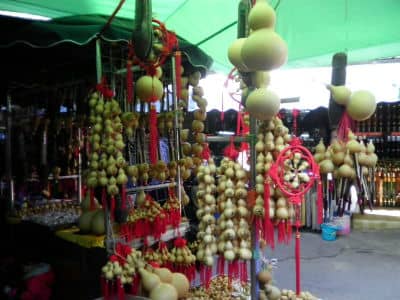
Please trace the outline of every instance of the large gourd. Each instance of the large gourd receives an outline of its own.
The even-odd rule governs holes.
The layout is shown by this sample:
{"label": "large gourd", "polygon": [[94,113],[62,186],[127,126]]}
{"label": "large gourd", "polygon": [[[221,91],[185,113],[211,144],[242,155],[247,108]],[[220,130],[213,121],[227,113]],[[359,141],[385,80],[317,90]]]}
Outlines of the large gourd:
{"label": "large gourd", "polygon": [[355,92],[351,94],[350,99],[346,107],[347,112],[352,119],[356,121],[362,121],[366,120],[371,117],[371,116],[375,111],[376,107],[376,103],[375,96],[371,92],[363,90]]}
{"label": "large gourd", "polygon": [[351,90],[344,86],[339,86],[327,85],[327,89],[330,91],[335,102],[339,104],[340,105],[347,105],[351,95]]}
{"label": "large gourd", "polygon": [[150,291],[149,299],[153,300],[178,300],[178,294],[176,290],[172,285],[165,283],[160,283],[160,284]]}
{"label": "large gourd", "polygon": [[243,63],[251,70],[255,71],[260,70],[269,71],[280,67],[286,62],[288,50],[286,43],[276,32],[268,28],[262,28],[251,33],[242,46],[241,55]]}
{"label": "large gourd", "polygon": [[163,93],[163,86],[160,80],[155,76],[150,76],[147,75],[140,77],[137,81],[135,85],[136,87],[136,94],[139,99],[146,102],[153,102],[160,99],[162,97]]}
{"label": "large gourd", "polygon": [[105,232],[105,219],[104,212],[102,209],[98,209],[100,210],[97,210],[92,219],[91,224],[91,232],[96,235],[103,235]]}
{"label": "large gourd", "polygon": [[280,101],[279,96],[270,90],[263,88],[259,88],[261,89],[256,89],[249,94],[246,101],[246,109],[250,114],[252,116],[260,120],[269,120],[273,118],[279,111],[280,105]]}
{"label": "large gourd", "polygon": [[250,10],[248,18],[249,27],[254,31],[263,28],[274,28],[276,19],[276,15],[274,9],[268,4],[266,0],[257,0],[257,1],[253,8]]}
{"label": "large gourd", "polygon": [[249,71],[248,67],[244,64],[242,59],[241,54],[242,47],[246,39],[247,38],[240,38],[238,39],[237,39],[229,46],[228,51],[228,58],[230,61],[239,71],[244,72],[249,72]]}
{"label": "large gourd", "polygon": [[81,232],[84,233],[89,233],[91,230],[91,223],[93,218],[97,211],[88,211],[83,213],[82,214],[78,221],[78,226]]}

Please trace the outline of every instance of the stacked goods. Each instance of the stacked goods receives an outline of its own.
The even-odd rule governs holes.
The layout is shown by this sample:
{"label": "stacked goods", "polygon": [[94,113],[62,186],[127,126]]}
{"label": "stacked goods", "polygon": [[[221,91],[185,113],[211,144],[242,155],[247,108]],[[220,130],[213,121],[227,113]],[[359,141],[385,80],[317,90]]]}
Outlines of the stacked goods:
{"label": "stacked goods", "polygon": [[257,157],[256,160],[256,183],[255,187],[256,195],[255,204],[252,211],[256,221],[256,229],[258,234],[263,233],[262,241],[263,239],[272,247],[274,247],[274,240],[273,231],[267,229],[273,226],[272,219],[279,229],[278,242],[289,241],[291,229],[291,225],[289,221],[294,215],[294,211],[291,204],[287,200],[279,189],[272,184],[268,174],[271,167],[280,152],[287,147],[292,138],[288,132],[288,128],[284,126],[282,122],[278,117],[274,117],[272,120],[261,123],[258,129],[257,140],[255,147]]}
{"label": "stacked goods", "polygon": [[358,141],[350,129],[347,136],[347,141],[335,140],[327,149],[321,140],[315,149],[314,159],[318,162],[324,183],[325,191],[325,200],[328,205],[325,217],[327,222],[333,216],[333,207],[330,206],[331,198],[329,195],[328,178],[328,174],[332,175],[334,184],[337,204],[337,213],[341,216],[344,212],[350,208],[351,201],[349,192],[351,185],[355,184],[360,190],[363,199],[359,202],[363,210],[364,198],[369,206],[373,206],[371,196],[373,187],[368,186],[367,182],[367,178],[373,176],[373,170],[377,163],[378,158],[374,152],[375,148],[371,141],[365,146],[364,141]]}
{"label": "stacked goods", "polygon": [[219,176],[217,189],[219,193],[217,200],[219,216],[217,224],[218,238],[218,251],[220,256],[219,265],[219,273],[223,273],[224,269],[224,261],[228,262],[228,274],[230,277],[239,275],[242,280],[247,281],[247,270],[246,261],[250,260],[252,256],[251,247],[251,230],[248,222],[250,214],[247,205],[247,191],[246,187],[248,179],[246,172],[241,165],[225,157],[221,162],[221,166],[218,169]]}
{"label": "stacked goods", "polygon": [[179,237],[174,242],[174,247],[171,249],[170,254],[171,269],[177,272],[184,274],[188,279],[190,281],[194,280],[195,276],[195,268],[196,256],[192,252],[187,245],[187,241],[183,238]]}
{"label": "stacked goods", "polygon": [[280,290],[279,288],[272,284],[273,280],[270,266],[261,270],[257,275],[258,282],[260,287],[259,295],[258,299],[261,300],[316,300],[317,298],[308,292],[301,292],[299,296],[293,291],[285,289]]}
{"label": "stacked goods", "polygon": [[135,294],[142,294],[154,300],[173,300],[184,299],[189,293],[190,284],[186,276],[180,273],[172,273],[169,269],[154,267],[150,265],[146,265],[140,252],[125,246],[118,244],[116,249],[117,253],[111,256],[109,261],[102,269],[102,291],[105,299],[117,296],[119,300],[124,298],[126,288],[130,286],[130,293]]}
{"label": "stacked goods", "polygon": [[358,121],[363,121],[368,119],[372,116],[376,109],[376,100],[374,95],[370,92],[365,90],[361,90],[352,92],[345,86],[339,86],[327,85],[328,90],[330,90],[332,97],[335,101],[338,104],[346,107],[346,112],[353,120]]}
{"label": "stacked goods", "polygon": [[214,177],[216,173],[216,167],[213,161],[209,159],[209,165],[205,166],[199,166],[197,174],[198,184],[198,190],[196,196],[198,205],[198,209],[196,215],[199,220],[199,223],[197,236],[198,244],[196,257],[199,262],[207,267],[211,267],[215,261],[213,257],[217,251],[216,226],[216,220],[214,215],[217,211],[215,195],[216,191],[215,179]]}

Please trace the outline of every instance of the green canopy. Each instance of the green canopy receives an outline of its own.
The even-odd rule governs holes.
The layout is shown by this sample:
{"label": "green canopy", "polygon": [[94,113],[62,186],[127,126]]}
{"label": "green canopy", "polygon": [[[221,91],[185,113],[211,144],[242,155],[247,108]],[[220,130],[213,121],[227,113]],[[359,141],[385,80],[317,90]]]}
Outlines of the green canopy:
{"label": "green canopy", "polygon": [[[342,51],[347,51],[350,63],[364,62],[382,58],[400,56],[400,0],[365,1],[364,0],[271,0],[271,5],[277,6],[277,30],[288,43],[289,51],[289,60],[286,66],[291,67],[307,66],[308,67],[329,65],[333,54]],[[165,23],[169,29],[175,30],[183,38],[199,47],[212,57],[214,61],[213,67],[217,70],[226,72],[232,67],[226,56],[227,47],[236,37],[236,27],[238,0],[153,0],[152,4],[154,16]],[[110,15],[118,4],[118,0],[26,0],[22,1],[12,0],[1,0],[0,9],[41,15],[53,18],[85,14],[93,14]],[[117,16],[132,19],[134,15],[134,0],[127,0]]]}

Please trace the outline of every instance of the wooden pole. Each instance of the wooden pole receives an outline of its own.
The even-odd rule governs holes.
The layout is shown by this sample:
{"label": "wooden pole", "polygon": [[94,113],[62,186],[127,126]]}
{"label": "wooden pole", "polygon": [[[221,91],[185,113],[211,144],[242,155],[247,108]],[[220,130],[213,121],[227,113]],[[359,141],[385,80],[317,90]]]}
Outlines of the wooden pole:
{"label": "wooden pole", "polygon": [[[335,86],[341,85],[345,85],[346,80],[346,76],[347,56],[345,53],[335,53],[332,59],[332,69],[331,84]],[[340,105],[336,103],[331,94],[329,101],[328,113],[329,117],[329,123],[331,131],[331,140],[336,139],[338,126],[343,114],[344,110],[345,110],[344,106]]]}

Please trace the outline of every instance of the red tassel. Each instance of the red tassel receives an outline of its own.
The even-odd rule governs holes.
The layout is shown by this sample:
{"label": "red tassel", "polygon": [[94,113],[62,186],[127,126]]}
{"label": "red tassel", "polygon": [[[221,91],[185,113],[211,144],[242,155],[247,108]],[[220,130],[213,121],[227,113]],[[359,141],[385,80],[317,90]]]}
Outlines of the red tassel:
{"label": "red tassel", "polygon": [[201,155],[204,160],[208,160],[211,156],[211,151],[210,151],[208,143],[204,143],[203,146],[203,150]]}
{"label": "red tassel", "polygon": [[177,51],[174,53],[175,57],[175,70],[176,90],[178,98],[179,99],[181,99],[181,92],[182,88],[181,79],[181,52],[179,51]]}
{"label": "red tassel", "polygon": [[232,136],[230,143],[223,151],[223,155],[228,158],[229,158],[234,161],[236,161],[239,155],[239,152],[237,151],[235,146],[233,142],[233,138]]}
{"label": "red tassel", "polygon": [[116,281],[117,289],[117,294],[118,300],[124,300],[125,296],[124,288],[121,282],[120,278],[117,278],[117,283]]}
{"label": "red tassel", "polygon": [[217,269],[217,274],[222,275],[225,273],[225,260],[223,256],[224,255],[220,255],[218,258]]}
{"label": "red tassel", "polygon": [[270,246],[273,250],[275,246],[274,233],[274,227],[270,218],[270,186],[268,181],[265,181],[264,186],[264,239],[269,246]]}
{"label": "red tassel", "polygon": [[320,179],[316,179],[318,180],[317,191],[317,220],[319,225],[323,223],[323,190],[322,183]]}
{"label": "red tassel", "polygon": [[151,105],[150,112],[150,133],[149,154],[149,159],[151,164],[155,164],[157,163],[158,143],[158,137],[157,118],[157,114],[156,109],[154,105]]}
{"label": "red tassel", "polygon": [[281,243],[285,243],[286,239],[286,234],[285,221],[281,220],[278,223],[278,242]]}
{"label": "red tassel", "polygon": [[108,281],[102,276],[101,275],[100,281],[102,293],[104,299],[107,300],[109,296],[109,294]]}
{"label": "red tassel", "polygon": [[135,274],[132,279],[132,281],[130,293],[133,295],[137,295],[139,291],[140,280],[140,276],[137,274]]}
{"label": "red tassel", "polygon": [[248,280],[248,274],[247,265],[247,261],[241,261],[240,264],[240,279],[242,283],[246,283]]}
{"label": "red tassel", "polygon": [[233,277],[234,269],[233,262],[229,261],[228,264],[228,283],[229,287],[231,286]]}

